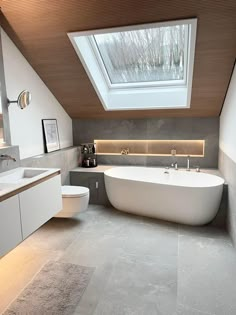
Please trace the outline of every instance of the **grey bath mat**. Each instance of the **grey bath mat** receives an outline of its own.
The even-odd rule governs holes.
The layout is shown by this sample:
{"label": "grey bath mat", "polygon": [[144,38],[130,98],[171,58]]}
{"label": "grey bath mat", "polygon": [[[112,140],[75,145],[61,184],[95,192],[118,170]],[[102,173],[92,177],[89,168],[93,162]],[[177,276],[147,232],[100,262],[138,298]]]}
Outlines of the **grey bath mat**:
{"label": "grey bath mat", "polygon": [[53,261],[46,264],[32,281],[9,307],[4,313],[4,315],[32,315],[66,315],[73,314],[78,303],[82,296],[84,291],[88,284],[92,274],[93,268],[86,267],[67,263],[55,262]]}

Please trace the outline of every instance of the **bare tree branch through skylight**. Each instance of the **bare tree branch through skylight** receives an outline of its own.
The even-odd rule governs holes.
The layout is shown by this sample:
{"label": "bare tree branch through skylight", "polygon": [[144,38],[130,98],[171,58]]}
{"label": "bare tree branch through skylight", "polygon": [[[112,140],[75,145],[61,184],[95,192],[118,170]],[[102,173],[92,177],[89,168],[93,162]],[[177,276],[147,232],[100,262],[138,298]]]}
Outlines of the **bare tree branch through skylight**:
{"label": "bare tree branch through skylight", "polygon": [[176,26],[161,27],[104,34],[93,35],[96,44],[101,56],[109,78],[112,84],[123,83],[129,83],[176,80],[184,80],[184,63],[186,62],[184,53],[185,47],[187,25],[174,25]]}

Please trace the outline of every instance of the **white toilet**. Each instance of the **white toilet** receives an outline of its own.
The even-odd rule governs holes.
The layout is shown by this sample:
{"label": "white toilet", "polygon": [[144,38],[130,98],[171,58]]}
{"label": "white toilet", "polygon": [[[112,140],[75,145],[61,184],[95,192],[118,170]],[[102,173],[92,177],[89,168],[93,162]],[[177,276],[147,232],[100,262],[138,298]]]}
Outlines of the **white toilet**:
{"label": "white toilet", "polygon": [[62,189],[62,194],[63,208],[59,213],[54,216],[56,217],[60,217],[65,218],[72,217],[79,213],[84,211],[87,210],[88,205],[89,201],[89,188],[80,186],[70,186],[66,185],[61,187]]}

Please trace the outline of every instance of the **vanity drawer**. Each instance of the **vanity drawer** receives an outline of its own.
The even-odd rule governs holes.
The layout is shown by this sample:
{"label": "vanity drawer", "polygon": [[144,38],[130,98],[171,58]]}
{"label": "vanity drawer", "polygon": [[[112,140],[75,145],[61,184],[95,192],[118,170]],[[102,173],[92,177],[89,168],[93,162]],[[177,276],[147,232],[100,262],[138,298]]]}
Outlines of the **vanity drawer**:
{"label": "vanity drawer", "polygon": [[19,194],[20,206],[21,212],[22,228],[23,240],[32,233],[42,225],[50,219],[57,213],[62,210],[62,205],[61,182],[61,176],[57,175],[52,178],[37,185]]}
{"label": "vanity drawer", "polygon": [[23,239],[22,240],[21,225],[20,215],[19,202],[18,195],[16,195],[0,203],[0,256],[2,256],[18,245]]}

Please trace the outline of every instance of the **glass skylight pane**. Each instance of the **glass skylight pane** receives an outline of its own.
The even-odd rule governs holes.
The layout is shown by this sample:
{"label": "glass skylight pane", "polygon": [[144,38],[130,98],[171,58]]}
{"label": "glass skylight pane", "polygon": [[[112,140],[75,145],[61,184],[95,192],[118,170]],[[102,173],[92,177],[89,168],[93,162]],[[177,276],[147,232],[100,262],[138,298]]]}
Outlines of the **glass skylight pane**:
{"label": "glass skylight pane", "polygon": [[94,39],[103,62],[108,76],[110,80],[111,84],[137,83],[163,81],[180,80],[184,80],[185,64],[185,47],[187,40],[186,31],[189,25],[173,25],[175,26],[160,27],[145,29],[93,35]]}

